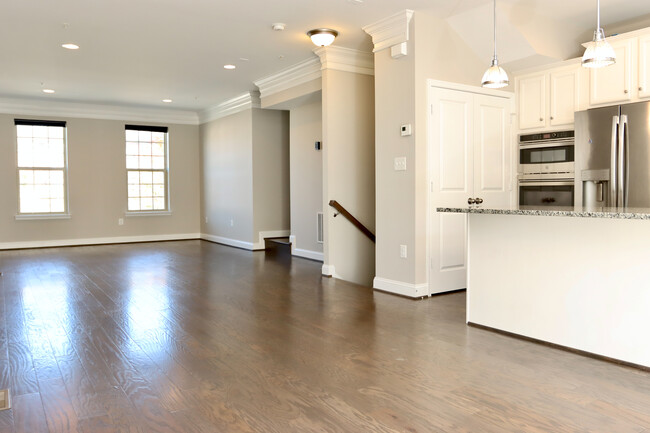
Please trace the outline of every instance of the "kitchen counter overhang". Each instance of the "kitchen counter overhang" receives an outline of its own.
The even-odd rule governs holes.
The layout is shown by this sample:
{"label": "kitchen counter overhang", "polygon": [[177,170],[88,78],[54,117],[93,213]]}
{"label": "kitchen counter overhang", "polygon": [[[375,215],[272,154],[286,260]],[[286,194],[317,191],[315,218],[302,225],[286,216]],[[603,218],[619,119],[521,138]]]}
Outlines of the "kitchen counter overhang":
{"label": "kitchen counter overhang", "polygon": [[559,345],[640,366],[650,369],[650,271],[650,221],[650,209],[601,209],[597,211],[578,209],[494,209],[440,208],[439,212],[467,213],[469,221],[467,296],[467,322]]}

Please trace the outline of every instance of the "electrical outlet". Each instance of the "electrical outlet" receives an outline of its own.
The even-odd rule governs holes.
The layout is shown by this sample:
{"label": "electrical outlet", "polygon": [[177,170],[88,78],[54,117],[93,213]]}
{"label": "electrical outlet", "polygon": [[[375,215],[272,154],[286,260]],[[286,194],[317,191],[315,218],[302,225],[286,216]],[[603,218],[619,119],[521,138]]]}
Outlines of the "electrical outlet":
{"label": "electrical outlet", "polygon": [[124,220],[123,218],[119,218],[118,221],[118,225],[122,226],[123,224],[124,226]]}
{"label": "electrical outlet", "polygon": [[400,257],[403,258],[407,258],[407,245],[400,245]]}
{"label": "electrical outlet", "polygon": [[406,169],[406,157],[396,157],[394,160],[394,170],[397,171],[405,171]]}

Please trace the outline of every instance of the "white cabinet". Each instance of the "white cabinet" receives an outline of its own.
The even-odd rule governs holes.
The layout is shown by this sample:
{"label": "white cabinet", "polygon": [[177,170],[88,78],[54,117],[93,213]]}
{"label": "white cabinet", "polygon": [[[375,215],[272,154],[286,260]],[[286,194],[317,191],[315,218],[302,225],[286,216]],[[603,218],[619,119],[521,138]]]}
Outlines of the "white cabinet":
{"label": "white cabinet", "polygon": [[431,86],[430,99],[432,106],[432,115],[430,119],[429,168],[431,181],[429,238],[430,246],[429,254],[431,259],[429,277],[430,293],[436,293],[465,288],[467,268],[467,216],[463,214],[437,213],[435,207],[467,207],[469,198],[483,198],[483,206],[495,208],[506,207],[510,204],[511,174],[511,148],[510,125],[511,99],[507,96],[501,97],[447,89]]}
{"label": "white cabinet", "polygon": [[572,68],[553,71],[549,74],[550,86],[550,103],[549,120],[548,125],[555,126],[574,124],[574,112],[580,109],[580,67],[577,66]]}
{"label": "white cabinet", "polygon": [[571,125],[574,121],[574,112],[580,109],[580,82],[581,72],[579,64],[565,66],[534,74],[518,77],[516,89],[519,102],[519,129],[542,129],[554,126]]}
{"label": "white cabinet", "polygon": [[590,74],[590,104],[593,105],[620,103],[631,101],[636,92],[636,79],[633,84],[633,71],[636,57],[637,38],[618,40],[610,43],[616,52],[616,64],[602,68],[595,69],[591,69]]}
{"label": "white cabinet", "polygon": [[519,129],[528,129],[544,127],[546,122],[546,78],[547,74],[541,74],[524,77],[519,80],[518,92],[519,96]]}
{"label": "white cabinet", "polygon": [[650,97],[650,36],[646,36],[640,37],[638,41],[638,52],[639,56],[638,60],[639,64],[638,71],[638,98],[646,98]]}

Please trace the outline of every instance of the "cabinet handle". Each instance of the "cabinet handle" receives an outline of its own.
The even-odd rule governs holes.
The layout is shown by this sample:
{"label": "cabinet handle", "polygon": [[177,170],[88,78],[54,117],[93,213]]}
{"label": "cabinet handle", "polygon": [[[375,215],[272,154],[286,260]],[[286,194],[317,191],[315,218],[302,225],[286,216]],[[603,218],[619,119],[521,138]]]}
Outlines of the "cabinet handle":
{"label": "cabinet handle", "polygon": [[544,120],[544,119],[540,117],[539,122],[540,120],[540,122]]}
{"label": "cabinet handle", "polygon": [[639,87],[638,89],[639,91],[643,91],[643,87]]}
{"label": "cabinet handle", "polygon": [[551,115],[550,120],[554,120],[554,117],[552,116]]}
{"label": "cabinet handle", "polygon": [[629,93],[627,89],[623,91],[625,92],[623,93],[628,94]]}

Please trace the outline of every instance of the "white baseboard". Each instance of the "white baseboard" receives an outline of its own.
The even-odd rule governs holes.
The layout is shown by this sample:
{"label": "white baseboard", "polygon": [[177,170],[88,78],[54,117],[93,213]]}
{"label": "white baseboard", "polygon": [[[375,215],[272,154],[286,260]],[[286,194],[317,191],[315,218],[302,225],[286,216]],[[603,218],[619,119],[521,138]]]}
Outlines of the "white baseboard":
{"label": "white baseboard", "polygon": [[333,277],[336,277],[335,268],[335,267],[336,266],[332,265],[323,264],[322,269],[322,275]]}
{"label": "white baseboard", "polygon": [[200,233],[191,233],[189,234],[150,235],[140,236],[131,236],[111,237],[91,238],[69,239],[38,241],[8,242],[0,243],[0,250],[38,248],[73,246],[92,245],[107,244],[132,243],[179,240],[200,239]]}
{"label": "white baseboard", "polygon": [[276,230],[274,231],[260,231],[258,234],[258,242],[253,245],[252,250],[265,250],[265,238],[290,237],[290,230]]}
{"label": "white baseboard", "polygon": [[427,283],[420,284],[412,284],[388,279],[377,277],[375,277],[373,281],[373,288],[379,290],[413,298],[419,298],[429,296],[429,288]]}
{"label": "white baseboard", "polygon": [[227,238],[219,236],[207,234],[201,234],[201,239],[221,244],[225,245],[244,249],[249,250],[253,250],[253,242],[248,242]]}
{"label": "white baseboard", "polygon": [[302,249],[296,248],[296,236],[294,235],[289,236],[291,244],[291,255],[305,258],[317,261],[324,262],[324,253],[320,252]]}

